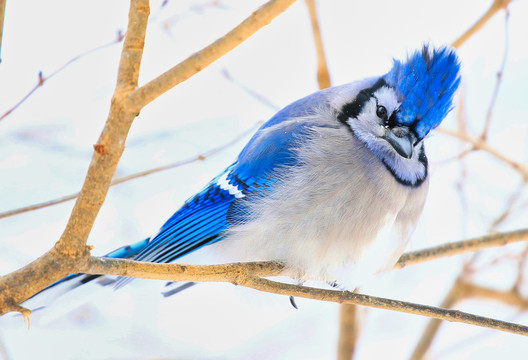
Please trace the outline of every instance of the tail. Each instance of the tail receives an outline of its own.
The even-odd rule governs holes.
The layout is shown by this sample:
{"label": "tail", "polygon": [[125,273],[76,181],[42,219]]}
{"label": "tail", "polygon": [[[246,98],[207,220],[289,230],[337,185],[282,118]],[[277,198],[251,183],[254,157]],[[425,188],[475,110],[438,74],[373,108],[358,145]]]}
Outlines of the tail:
{"label": "tail", "polygon": [[[96,281],[97,284],[103,286],[107,286],[115,283],[119,279],[115,277],[110,277],[103,275],[94,275],[78,273],[79,274],[71,274],[40,291],[24,302],[24,306],[31,308],[35,311],[43,308],[54,300],[62,295],[88,283]],[[151,238],[148,238],[133,244],[121,247],[105,255],[104,257],[128,259],[133,258],[149,244]]]}

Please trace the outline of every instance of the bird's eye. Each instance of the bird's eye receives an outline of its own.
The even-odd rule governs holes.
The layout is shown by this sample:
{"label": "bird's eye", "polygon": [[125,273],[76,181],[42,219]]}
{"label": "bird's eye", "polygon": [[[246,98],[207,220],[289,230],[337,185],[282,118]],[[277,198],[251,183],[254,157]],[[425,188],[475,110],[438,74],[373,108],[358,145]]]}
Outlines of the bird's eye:
{"label": "bird's eye", "polygon": [[387,118],[387,110],[384,106],[378,105],[376,111],[376,115],[381,119],[386,120]]}

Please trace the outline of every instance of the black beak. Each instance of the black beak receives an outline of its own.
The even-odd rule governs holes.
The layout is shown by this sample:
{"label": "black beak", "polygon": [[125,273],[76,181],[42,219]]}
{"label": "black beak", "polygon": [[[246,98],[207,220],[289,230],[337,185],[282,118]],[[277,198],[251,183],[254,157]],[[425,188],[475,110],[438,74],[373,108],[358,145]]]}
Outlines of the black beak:
{"label": "black beak", "polygon": [[415,136],[411,133],[402,136],[398,136],[391,130],[387,129],[385,136],[383,137],[394,149],[399,155],[408,159],[412,158],[413,150],[413,145],[415,141]]}

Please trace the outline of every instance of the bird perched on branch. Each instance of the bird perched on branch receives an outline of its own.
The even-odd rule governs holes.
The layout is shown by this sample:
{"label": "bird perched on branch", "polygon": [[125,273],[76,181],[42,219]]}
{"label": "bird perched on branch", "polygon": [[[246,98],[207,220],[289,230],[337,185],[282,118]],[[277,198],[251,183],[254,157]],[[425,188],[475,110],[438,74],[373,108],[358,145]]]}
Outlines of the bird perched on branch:
{"label": "bird perched on branch", "polygon": [[[459,63],[454,51],[448,48],[433,49],[426,47],[413,53],[404,61],[394,61],[392,69],[386,74],[319,91],[295,102],[282,109],[259,129],[232,164],[187,201],[161,228],[154,237],[108,254],[112,257],[127,257],[137,260],[161,263],[168,263],[210,244],[221,242],[232,252],[247,260],[278,261],[285,265],[285,273],[301,282],[307,280],[321,280],[353,289],[369,275],[392,267],[401,255],[415,227],[423,208],[428,188],[428,163],[423,142],[430,131],[438,126],[452,107],[452,100],[459,83]],[[75,277],[84,282],[95,277]]]}

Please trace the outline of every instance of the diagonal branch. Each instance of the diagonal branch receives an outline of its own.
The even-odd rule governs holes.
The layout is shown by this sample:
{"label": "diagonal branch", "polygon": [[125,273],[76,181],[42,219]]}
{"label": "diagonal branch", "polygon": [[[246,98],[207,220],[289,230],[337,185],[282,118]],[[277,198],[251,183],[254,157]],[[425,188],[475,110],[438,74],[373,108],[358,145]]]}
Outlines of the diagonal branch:
{"label": "diagonal branch", "polygon": [[61,72],[65,69],[70,65],[74,63],[83,57],[88,55],[92,53],[110,46],[121,42],[124,37],[122,33],[118,32],[116,39],[110,42],[86,51],[82,53],[75,56],[63,64],[55,70],[50,74],[46,76],[41,72],[39,72],[37,84],[24,95],[19,101],[6,111],[0,116],[0,121],[1,121],[8,116],[26,101],[37,90],[41,87],[49,80]]}
{"label": "diagonal branch", "polygon": [[438,246],[403,254],[394,268],[399,269],[407,266],[445,257],[466,253],[473,252],[491,247],[503,246],[510,243],[528,240],[528,228],[515,231],[486,235],[462,241],[446,243]]}
{"label": "diagonal branch", "polygon": [[504,37],[504,45],[503,56],[500,68],[496,75],[496,82],[495,87],[493,91],[492,97],[489,103],[488,109],[485,120],[485,124],[481,133],[480,138],[485,141],[487,140],[488,133],[491,121],[493,110],[497,101],[498,95],[504,72],[508,56],[509,46],[509,33],[508,29],[509,25],[509,12],[507,8],[505,12]]}
{"label": "diagonal branch", "polygon": [[52,249],[38,259],[18,270],[0,278],[0,315],[8,311],[19,311],[26,315],[30,312],[16,304],[26,299],[52,282],[57,280],[72,272],[76,272],[80,262],[88,260],[90,248],[86,246],[86,241],[99,210],[103,203],[118,162],[123,151],[126,137],[136,113],[124,109],[122,99],[136,87],[138,75],[142,54],[149,11],[148,0],[131,0],[128,26],[121,56],[116,87],[107,121],[95,149],[81,193],[73,209],[65,230],[61,237]]}
{"label": "diagonal branch", "polygon": [[528,180],[528,166],[517,162],[509,158],[508,157],[489,145],[487,142],[482,140],[483,139],[474,138],[467,134],[455,131],[440,127],[436,129],[437,132],[451,136],[467,142],[471,144],[475,149],[482,150],[488,153],[497,159],[507,164],[514,169],[520,173],[524,180]]}
{"label": "diagonal branch", "polygon": [[151,102],[159,96],[203,69],[239,45],[261,28],[268,24],[277,16],[283,12],[296,1],[294,0],[271,0],[255,11],[241,23],[229,32],[208,46],[193,54],[183,61],[151,81],[131,93],[127,98],[127,102],[128,108],[138,112],[145,106]]}
{"label": "diagonal branch", "polygon": [[94,148],[94,153],[79,197],[73,209],[69,221],[63,234],[56,245],[57,250],[69,253],[76,253],[80,254],[84,252],[86,240],[101,206],[105,198],[118,162],[124,149],[126,137],[136,115],[137,114],[124,107],[123,99],[136,88],[143,49],[149,11],[149,5],[148,0],[131,0],[128,26],[123,46],[118,72],[116,86],[106,124]]}
{"label": "diagonal branch", "polygon": [[492,4],[485,14],[473,25],[464,33],[452,43],[452,47],[458,48],[463,45],[466,41],[483,27],[496,13],[502,9],[505,9],[509,4],[511,0],[494,0]]}

